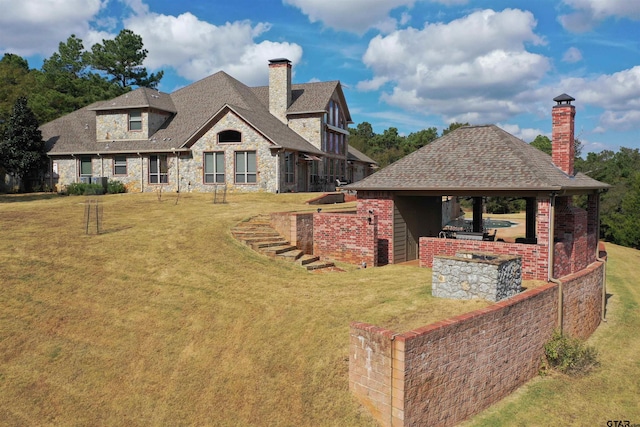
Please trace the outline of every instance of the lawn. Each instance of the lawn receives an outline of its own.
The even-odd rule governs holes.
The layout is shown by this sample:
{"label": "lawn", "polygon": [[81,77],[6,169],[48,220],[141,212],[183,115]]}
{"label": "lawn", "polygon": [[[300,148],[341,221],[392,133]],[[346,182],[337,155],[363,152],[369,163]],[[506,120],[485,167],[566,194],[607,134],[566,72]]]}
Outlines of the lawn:
{"label": "lawn", "polygon": [[455,302],[431,298],[430,270],[405,265],[362,269],[344,265],[345,273],[312,274],[295,265],[266,258],[231,238],[231,226],[261,212],[316,209],[304,204],[310,194],[229,194],[227,204],[213,204],[211,194],[164,194],[160,201],[156,195],[124,194],[97,197],[102,209],[102,235],[85,235],[84,218],[87,197],[0,196],[0,308],[0,425],[116,425],[139,426],[196,425],[372,426],[373,421],[348,392],[348,329],[350,320],[369,322],[401,331],[485,306],[479,301]]}
{"label": "lawn", "polygon": [[[640,251],[607,244],[609,259],[607,266],[607,321],[600,326],[587,342],[598,350],[601,365],[594,373],[576,378],[558,375],[534,379],[510,396],[463,425],[468,426],[548,426],[552,425],[581,426],[640,425],[640,283],[638,279],[640,268]],[[630,422],[615,425],[614,420]]]}
{"label": "lawn", "polygon": [[[430,270],[405,265],[362,269],[344,265],[345,273],[312,274],[295,265],[262,256],[230,237],[231,226],[258,213],[316,209],[303,203],[310,194],[230,194],[227,204],[212,204],[213,196],[201,194],[163,194],[161,201],[154,195],[127,194],[100,197],[103,235],[86,235],[84,220],[86,197],[0,196],[0,425],[101,425],[154,426],[179,425],[252,426],[375,426],[348,391],[348,327],[351,320],[370,322],[399,332],[484,306],[480,301],[457,302],[430,297]],[[503,401],[471,420],[467,425],[605,425],[608,420],[627,420],[640,424],[640,320],[639,251],[608,245],[610,260],[608,267],[608,319],[588,342],[599,349],[602,367],[588,376],[574,379],[558,375],[535,379]]]}

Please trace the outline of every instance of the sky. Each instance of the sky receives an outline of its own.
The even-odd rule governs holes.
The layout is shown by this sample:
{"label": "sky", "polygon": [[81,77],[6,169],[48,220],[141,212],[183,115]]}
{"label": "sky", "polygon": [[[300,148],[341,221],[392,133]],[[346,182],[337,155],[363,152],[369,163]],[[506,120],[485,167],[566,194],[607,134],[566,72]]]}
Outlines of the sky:
{"label": "sky", "polygon": [[565,92],[576,99],[576,135],[583,143],[583,153],[640,147],[640,0],[192,0],[0,0],[0,53],[15,53],[27,59],[32,68],[38,68],[72,33],[83,40],[86,49],[126,28],[142,36],[144,46],[149,52],[144,64],[150,72],[165,70],[159,89],[168,93],[221,70],[250,86],[268,85],[268,59],[285,57],[293,62],[293,83],[339,80],[343,87],[354,125],[369,121],[377,134],[393,126],[403,135],[434,126],[440,131],[453,122],[496,125],[529,143],[538,135],[550,136],[553,98]]}

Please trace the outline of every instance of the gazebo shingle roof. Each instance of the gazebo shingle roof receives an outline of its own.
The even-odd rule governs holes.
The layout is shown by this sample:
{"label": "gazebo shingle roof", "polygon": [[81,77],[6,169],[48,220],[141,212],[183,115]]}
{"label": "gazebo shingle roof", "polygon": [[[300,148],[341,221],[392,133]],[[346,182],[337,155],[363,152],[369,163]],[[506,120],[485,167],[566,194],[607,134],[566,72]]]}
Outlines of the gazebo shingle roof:
{"label": "gazebo shingle roof", "polygon": [[525,191],[583,191],[609,188],[609,186],[580,173],[570,177],[553,164],[550,156],[494,125],[460,127],[455,130],[362,180],[346,187],[353,190],[399,190],[451,192],[480,191],[520,192]]}

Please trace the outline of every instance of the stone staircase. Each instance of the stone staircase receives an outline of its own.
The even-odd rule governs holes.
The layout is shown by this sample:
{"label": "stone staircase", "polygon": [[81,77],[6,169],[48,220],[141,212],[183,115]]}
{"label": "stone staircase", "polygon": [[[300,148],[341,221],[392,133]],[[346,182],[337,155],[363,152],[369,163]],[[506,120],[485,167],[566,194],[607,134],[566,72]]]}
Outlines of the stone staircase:
{"label": "stone staircase", "polygon": [[233,227],[231,231],[233,236],[238,240],[249,246],[254,250],[270,257],[295,262],[307,270],[313,272],[320,272],[343,271],[335,266],[333,262],[323,261],[317,256],[306,254],[295,246],[291,244],[283,237],[271,226],[270,217],[267,215],[258,215]]}

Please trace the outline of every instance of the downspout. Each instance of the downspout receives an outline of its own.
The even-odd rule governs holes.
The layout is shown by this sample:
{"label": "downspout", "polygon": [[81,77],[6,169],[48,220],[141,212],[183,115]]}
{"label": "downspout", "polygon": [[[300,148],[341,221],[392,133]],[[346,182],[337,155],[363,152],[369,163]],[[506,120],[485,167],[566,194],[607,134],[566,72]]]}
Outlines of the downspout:
{"label": "downspout", "polygon": [[277,179],[276,192],[277,194],[281,193],[281,169],[280,165],[281,157],[281,148],[276,151],[277,160],[276,161],[276,181]]}
{"label": "downspout", "polygon": [[179,163],[180,165],[179,158],[179,154],[176,154],[175,150],[174,149],[173,153],[175,156],[176,163],[177,177],[177,193],[181,192],[180,191],[180,172]]}
{"label": "downspout", "polygon": [[555,204],[556,194],[552,192],[550,199],[550,208],[549,231],[548,275],[548,281],[558,285],[558,313],[557,320],[558,328],[561,334],[563,330],[563,285],[561,281],[553,277],[554,263],[554,257],[555,245],[554,241],[555,215]]}
{"label": "downspout", "polygon": [[607,322],[606,315],[605,316],[606,310],[606,259],[599,257],[599,247],[600,225],[600,196],[598,193],[597,205],[596,210],[597,208],[596,238],[595,259],[603,264],[602,290],[601,318],[602,322]]}
{"label": "downspout", "polygon": [[141,193],[144,193],[144,173],[143,169],[144,165],[143,159],[141,153],[138,152],[137,154],[140,158],[141,162],[140,173],[141,171]]}
{"label": "downspout", "polygon": [[78,160],[76,159],[74,154],[71,154],[72,159],[74,159],[74,180],[77,184],[79,178],[78,171]]}
{"label": "downspout", "polygon": [[50,191],[53,191],[53,161],[51,157],[49,155],[49,179],[50,183],[49,187]]}

